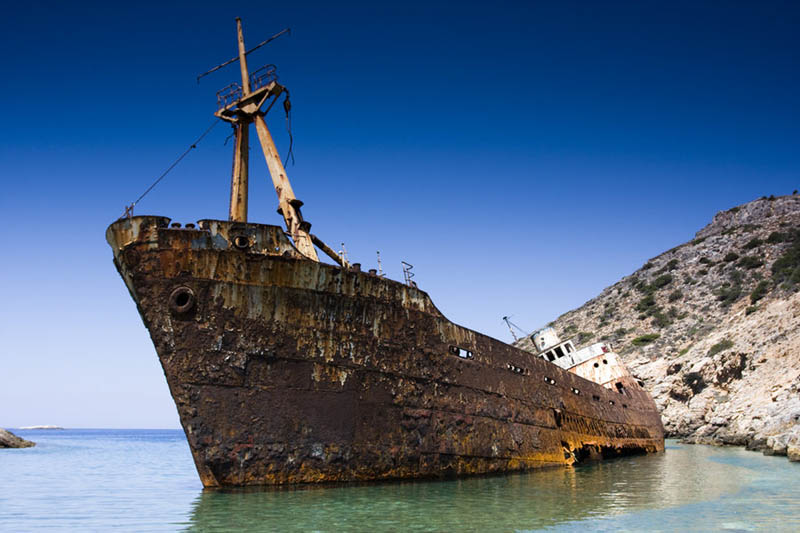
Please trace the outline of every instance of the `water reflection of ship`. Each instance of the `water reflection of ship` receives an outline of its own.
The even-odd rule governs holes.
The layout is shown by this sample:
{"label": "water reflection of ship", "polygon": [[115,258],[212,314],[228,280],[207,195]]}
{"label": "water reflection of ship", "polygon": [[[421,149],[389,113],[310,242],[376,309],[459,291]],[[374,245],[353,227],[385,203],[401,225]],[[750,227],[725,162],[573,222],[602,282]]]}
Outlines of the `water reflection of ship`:
{"label": "water reflection of ship", "polygon": [[567,469],[553,468],[530,474],[517,474],[443,481],[361,485],[342,487],[316,486],[274,489],[253,488],[204,490],[196,499],[188,531],[238,530],[259,531],[331,531],[354,530],[435,531],[508,531],[544,528],[565,523],[601,517],[611,517],[645,509],[661,509],[715,499],[741,489],[751,475],[751,471],[713,460],[715,455],[736,452],[701,446],[685,446],[672,444],[666,453],[608,461]]}

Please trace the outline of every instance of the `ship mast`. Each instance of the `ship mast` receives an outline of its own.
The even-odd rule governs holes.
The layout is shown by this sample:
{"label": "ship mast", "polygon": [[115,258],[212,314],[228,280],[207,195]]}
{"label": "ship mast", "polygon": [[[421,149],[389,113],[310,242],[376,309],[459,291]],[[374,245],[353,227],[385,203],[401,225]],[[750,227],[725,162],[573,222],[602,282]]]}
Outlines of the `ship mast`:
{"label": "ship mast", "polygon": [[[249,52],[245,47],[241,20],[237,17],[238,57],[220,66],[226,65],[238,59],[241,73],[241,87],[234,83],[217,93],[219,106],[216,116],[233,124],[235,131],[234,153],[229,214],[229,221],[247,222],[248,198],[248,173],[249,159],[248,155],[249,125],[254,122],[259,140],[279,202],[278,213],[283,216],[287,230],[298,250],[307,258],[318,261],[314,243],[319,243],[321,249],[330,255],[321,240],[310,234],[311,223],[303,220],[300,208],[304,204],[295,197],[284,167],[264,118],[281,93],[287,90],[277,82],[274,66],[268,65],[251,74],[248,71],[246,56]],[[342,259],[334,253],[331,257],[344,266]],[[261,107],[272,98],[266,111],[262,111]]]}

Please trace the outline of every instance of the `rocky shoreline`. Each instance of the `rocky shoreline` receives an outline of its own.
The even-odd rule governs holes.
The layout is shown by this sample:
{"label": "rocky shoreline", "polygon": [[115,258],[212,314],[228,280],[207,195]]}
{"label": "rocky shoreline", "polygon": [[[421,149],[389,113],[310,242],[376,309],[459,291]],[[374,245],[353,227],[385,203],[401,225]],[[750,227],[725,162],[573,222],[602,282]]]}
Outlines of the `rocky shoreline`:
{"label": "rocky shoreline", "polygon": [[34,442],[23,439],[4,429],[0,429],[0,448],[26,448],[35,446]]}
{"label": "rocky shoreline", "polygon": [[[647,261],[641,268],[608,288],[579,308],[566,313],[551,323],[563,338],[572,337],[580,346],[599,341],[610,342],[636,377],[644,381],[661,411],[667,435],[691,443],[744,446],[771,455],[784,455],[793,461],[800,461],[800,272],[800,194],[780,197],[765,197],[719,213],[688,242]],[[533,349],[528,337],[516,343],[520,348]]]}

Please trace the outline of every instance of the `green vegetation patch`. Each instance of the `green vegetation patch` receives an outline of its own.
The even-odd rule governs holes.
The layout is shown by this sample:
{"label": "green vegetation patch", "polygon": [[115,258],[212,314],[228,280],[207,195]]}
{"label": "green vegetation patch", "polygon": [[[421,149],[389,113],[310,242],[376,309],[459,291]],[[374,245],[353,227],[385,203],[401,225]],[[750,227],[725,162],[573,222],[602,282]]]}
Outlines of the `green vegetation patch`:
{"label": "green vegetation patch", "polygon": [[731,341],[727,339],[713,345],[709,350],[707,354],[708,356],[712,356],[723,351],[731,348],[735,344]]}
{"label": "green vegetation patch", "polygon": [[775,231],[773,231],[767,238],[766,242],[770,244],[775,244],[783,242],[788,238],[787,234]]}
{"label": "green vegetation patch", "polygon": [[653,319],[653,325],[660,329],[667,327],[672,324],[672,320],[670,316],[664,313],[659,310],[652,313]]}
{"label": "green vegetation patch", "polygon": [[728,262],[736,261],[740,256],[735,252],[729,252],[724,256],[723,261]]}
{"label": "green vegetation patch", "polygon": [[655,290],[661,289],[673,281],[673,276],[670,274],[663,274],[652,280],[651,287]]}
{"label": "green vegetation patch", "polygon": [[661,274],[672,271],[677,269],[679,265],[679,263],[677,259],[671,259],[666,265],[657,271],[658,274]]}
{"label": "green vegetation patch", "polygon": [[753,256],[746,256],[741,258],[737,264],[741,267],[748,269],[752,269],[757,268],[763,265],[763,260],[757,257]]}
{"label": "green vegetation patch", "polygon": [[656,304],[653,297],[653,293],[671,283],[674,279],[672,275],[667,273],[668,274],[663,274],[655,278],[652,283],[649,284],[644,280],[637,279],[633,287],[646,296],[637,305],[636,309],[641,311]]}
{"label": "green vegetation patch", "polygon": [[744,249],[750,250],[758,247],[763,244],[764,241],[756,237],[747,242],[744,246]]}
{"label": "green vegetation patch", "polygon": [[649,334],[645,334],[635,338],[630,342],[635,346],[643,346],[648,344],[654,341],[660,337],[660,334],[656,333],[651,333]]}
{"label": "green vegetation patch", "polygon": [[742,285],[742,281],[743,277],[741,272],[737,270],[733,270],[730,274],[730,282],[724,283],[716,293],[720,302],[726,307],[738,300],[741,295],[743,290]]}
{"label": "green vegetation patch", "polygon": [[592,338],[595,334],[592,332],[579,332],[576,341],[577,344],[582,344]]}
{"label": "green vegetation patch", "polygon": [[773,263],[771,268],[773,278],[776,284],[782,283],[787,287],[791,288],[800,282],[800,230],[796,230],[791,236],[792,245]]}
{"label": "green vegetation patch", "polygon": [[741,295],[742,289],[740,285],[729,285],[729,286],[721,288],[718,293],[718,299],[722,304],[724,306],[728,306],[738,300]]}
{"label": "green vegetation patch", "polygon": [[649,286],[646,281],[647,280],[640,279],[642,280],[638,279],[634,282],[634,288],[638,291],[643,293],[647,293],[650,291]]}
{"label": "green vegetation patch", "polygon": [[637,311],[646,312],[656,306],[656,302],[653,294],[648,294],[638,302],[635,308]]}
{"label": "green vegetation patch", "polygon": [[675,306],[671,306],[668,311],[668,316],[673,319],[681,320],[687,317],[688,316],[688,312],[682,312],[684,313],[679,312],[677,308]]}
{"label": "green vegetation patch", "polygon": [[766,280],[761,280],[756,286],[750,294],[750,298],[751,304],[754,304],[764,297],[768,292],[770,288],[770,282]]}
{"label": "green vegetation patch", "polygon": [[670,302],[674,302],[679,300],[683,298],[683,292],[679,290],[675,290],[669,295],[668,300]]}

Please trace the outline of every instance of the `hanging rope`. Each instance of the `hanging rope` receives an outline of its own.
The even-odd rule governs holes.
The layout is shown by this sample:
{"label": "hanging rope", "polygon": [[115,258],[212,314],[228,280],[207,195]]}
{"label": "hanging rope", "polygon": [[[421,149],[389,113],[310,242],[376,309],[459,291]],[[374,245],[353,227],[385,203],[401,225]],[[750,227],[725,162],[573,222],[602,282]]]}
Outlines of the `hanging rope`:
{"label": "hanging rope", "polygon": [[206,136],[210,133],[219,122],[218,120],[215,120],[189,147],[145,190],[133,203],[126,207],[123,217],[131,217],[133,214],[133,209],[169,172],[192,150],[196,148],[197,144]]}
{"label": "hanging rope", "polygon": [[289,146],[286,158],[284,162],[284,168],[288,163],[290,156],[293,165],[295,164],[295,160],[293,152],[293,137],[291,129],[291,104],[289,96],[289,91],[285,89],[285,99],[283,105],[285,111],[286,117],[286,122],[287,130],[289,137]]}

